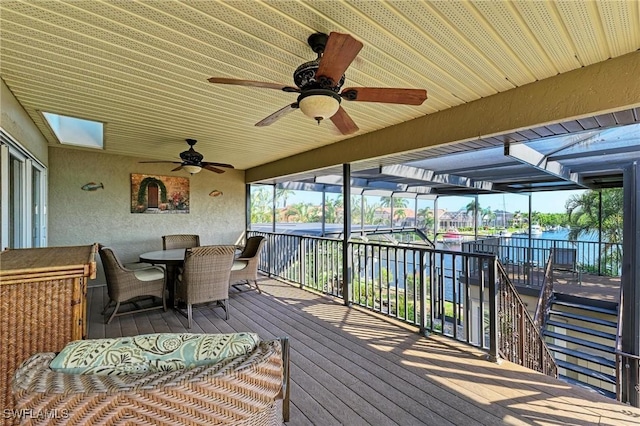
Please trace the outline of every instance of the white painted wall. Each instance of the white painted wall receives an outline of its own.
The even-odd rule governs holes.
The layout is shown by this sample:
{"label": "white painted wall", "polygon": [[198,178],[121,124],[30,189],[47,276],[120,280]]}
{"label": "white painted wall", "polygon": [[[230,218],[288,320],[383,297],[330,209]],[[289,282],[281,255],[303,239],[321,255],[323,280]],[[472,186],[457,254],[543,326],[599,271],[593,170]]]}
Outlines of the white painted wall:
{"label": "white painted wall", "polygon": [[[138,261],[138,255],[145,252],[162,249],[161,236],[167,234],[200,234],[201,245],[238,243],[244,238],[245,224],[245,188],[243,171],[230,170],[221,175],[204,170],[192,177],[185,172],[171,172],[172,164],[139,164],[136,158],[75,149],[50,148],[49,155],[49,246],[63,246],[99,243],[112,247],[124,263]],[[181,176],[190,176],[190,214],[130,214],[130,173]],[[104,189],[85,191],[80,188],[88,182],[103,183]],[[89,285],[100,285],[105,283],[102,267],[99,263],[98,278]],[[222,190],[224,196],[214,198],[207,195],[214,189]]]}

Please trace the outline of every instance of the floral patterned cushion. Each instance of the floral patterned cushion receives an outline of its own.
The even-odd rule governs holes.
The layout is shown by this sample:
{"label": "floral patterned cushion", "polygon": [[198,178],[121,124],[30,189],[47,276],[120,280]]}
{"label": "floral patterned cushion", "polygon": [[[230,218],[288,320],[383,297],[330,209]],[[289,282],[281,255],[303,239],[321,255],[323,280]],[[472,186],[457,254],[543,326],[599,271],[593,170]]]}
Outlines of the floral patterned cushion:
{"label": "floral patterned cushion", "polygon": [[130,337],[86,340],[80,340],[69,343],[50,363],[50,369],[59,372],[73,374],[119,375],[149,373],[182,369],[214,364],[224,359],[247,354],[256,348],[260,340],[256,333],[210,334],[172,333],[157,333]]}

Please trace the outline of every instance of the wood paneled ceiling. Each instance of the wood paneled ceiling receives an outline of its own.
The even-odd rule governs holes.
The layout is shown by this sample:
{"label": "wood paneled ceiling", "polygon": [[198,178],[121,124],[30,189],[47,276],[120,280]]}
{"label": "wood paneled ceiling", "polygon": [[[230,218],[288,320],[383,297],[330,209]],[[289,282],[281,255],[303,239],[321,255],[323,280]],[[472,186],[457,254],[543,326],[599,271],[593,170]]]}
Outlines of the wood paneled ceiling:
{"label": "wood paneled ceiling", "polygon": [[[42,119],[42,110],[106,123],[105,150],[109,153],[172,161],[186,148],[184,138],[198,138],[197,148],[207,160],[233,164],[242,170],[345,139],[328,121],[319,125],[295,111],[269,127],[257,128],[253,124],[295,100],[296,95],[272,90],[209,84],[207,78],[214,76],[292,84],[292,73],[298,65],[316,57],[305,41],[312,32],[348,32],[365,45],[347,72],[345,86],[402,87],[427,88],[430,97],[421,107],[347,102],[344,106],[361,129],[355,136],[371,132],[638,50],[640,46],[640,1],[427,1],[407,0],[301,1],[279,0],[266,1],[78,0],[1,0],[0,4],[1,76],[53,147],[60,144]],[[523,137],[540,134],[535,128]]]}

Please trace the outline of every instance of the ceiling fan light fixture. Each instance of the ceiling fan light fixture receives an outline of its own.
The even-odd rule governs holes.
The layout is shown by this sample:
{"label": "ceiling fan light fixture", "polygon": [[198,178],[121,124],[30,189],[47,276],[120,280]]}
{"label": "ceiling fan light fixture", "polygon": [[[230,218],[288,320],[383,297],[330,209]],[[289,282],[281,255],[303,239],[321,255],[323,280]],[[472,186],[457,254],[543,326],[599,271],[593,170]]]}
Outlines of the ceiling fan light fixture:
{"label": "ceiling fan light fixture", "polygon": [[184,170],[193,175],[199,173],[202,169],[202,167],[195,165],[184,165],[183,168]]}
{"label": "ceiling fan light fixture", "polygon": [[336,114],[340,106],[341,99],[339,95],[331,91],[324,91],[324,90],[319,93],[305,93],[300,95],[298,99],[299,107],[303,114],[319,122],[324,119],[329,118]]}

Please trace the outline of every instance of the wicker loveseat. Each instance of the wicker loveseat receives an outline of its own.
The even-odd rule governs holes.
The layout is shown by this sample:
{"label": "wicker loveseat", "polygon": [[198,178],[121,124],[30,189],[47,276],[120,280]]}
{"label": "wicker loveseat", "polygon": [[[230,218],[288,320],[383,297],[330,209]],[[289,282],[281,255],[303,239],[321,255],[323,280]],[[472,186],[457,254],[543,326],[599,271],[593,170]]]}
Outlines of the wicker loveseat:
{"label": "wicker loveseat", "polygon": [[31,425],[50,424],[88,425],[93,424],[171,425],[205,425],[221,424],[244,425],[280,425],[289,418],[288,339],[259,341],[253,350],[243,355],[224,359],[212,365],[203,365],[170,371],[161,371],[122,375],[74,374],[52,371],[55,353],[39,353],[29,358],[17,369],[13,383],[16,413],[22,413],[18,423]]}

